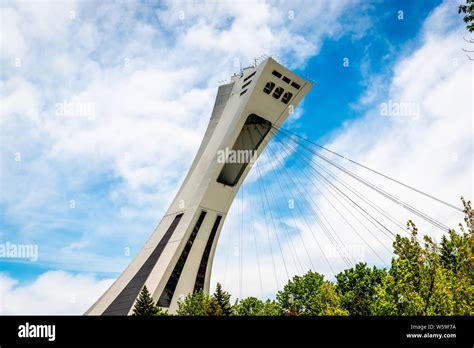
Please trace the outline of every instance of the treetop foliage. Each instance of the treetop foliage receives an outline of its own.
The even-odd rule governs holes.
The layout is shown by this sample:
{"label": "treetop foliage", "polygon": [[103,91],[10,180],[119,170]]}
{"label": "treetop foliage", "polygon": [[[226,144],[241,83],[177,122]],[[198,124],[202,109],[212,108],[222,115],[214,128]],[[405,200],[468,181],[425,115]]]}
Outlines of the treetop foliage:
{"label": "treetop foliage", "polygon": [[466,27],[469,32],[474,32],[474,0],[466,0],[466,4],[464,5],[459,5],[458,9],[458,13],[461,14],[461,13],[465,14],[464,18],[463,19],[466,24],[467,24]]}

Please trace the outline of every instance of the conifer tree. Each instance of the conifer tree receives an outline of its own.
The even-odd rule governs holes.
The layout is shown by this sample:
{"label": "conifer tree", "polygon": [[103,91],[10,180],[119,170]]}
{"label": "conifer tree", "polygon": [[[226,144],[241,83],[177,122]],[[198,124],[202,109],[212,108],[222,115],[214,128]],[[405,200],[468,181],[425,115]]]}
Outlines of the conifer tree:
{"label": "conifer tree", "polygon": [[133,315],[138,316],[147,316],[158,315],[160,311],[154,304],[153,298],[145,285],[140,292],[139,296],[134,306]]}
{"label": "conifer tree", "polygon": [[217,301],[217,302],[221,309],[222,315],[227,316],[231,315],[232,313],[232,307],[230,301],[230,294],[222,289],[221,283],[217,283],[216,290],[213,296]]}

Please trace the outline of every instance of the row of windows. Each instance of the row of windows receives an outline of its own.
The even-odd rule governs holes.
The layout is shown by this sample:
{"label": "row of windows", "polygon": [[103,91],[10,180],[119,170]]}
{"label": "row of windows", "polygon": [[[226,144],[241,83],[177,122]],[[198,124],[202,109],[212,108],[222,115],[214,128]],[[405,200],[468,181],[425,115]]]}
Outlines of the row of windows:
{"label": "row of windows", "polygon": [[273,70],[272,74],[280,79],[282,79],[285,83],[289,84],[293,87],[299,90],[301,86],[297,83],[293,81],[292,83],[290,79],[288,77],[284,76],[279,72],[275,70]]}
{"label": "row of windows", "polygon": [[270,81],[271,82],[267,82],[263,90],[264,92],[265,93],[270,95],[270,94],[276,99],[280,99],[283,93],[283,97],[281,99],[281,103],[282,101],[285,105],[286,104],[290,101],[293,96],[294,95],[290,92],[285,92],[283,88],[281,87],[276,87],[275,89],[275,83]]}
{"label": "row of windows", "polygon": [[[285,105],[290,101],[293,95],[291,92],[285,92],[282,87],[277,87],[274,91],[275,83],[271,82],[267,82],[263,90],[265,93],[270,95],[273,92],[272,96],[276,99],[280,99],[283,93],[281,100]],[[286,83],[299,90],[301,86],[287,77],[283,75],[279,72],[273,69],[272,74],[282,80]],[[252,81],[251,79],[255,74],[257,72],[254,72],[248,76],[243,80],[244,84],[241,88],[240,96],[244,95],[247,91],[246,87],[250,85]]]}
{"label": "row of windows", "polygon": [[198,219],[189,237],[173,270],[157,303],[158,306],[163,307],[169,307],[178,283],[182,272],[184,268],[188,255],[190,254],[191,248],[199,231],[202,224],[207,213],[206,211],[201,211]]}
{"label": "row of windows", "polygon": [[[252,81],[251,79],[256,73],[256,71],[253,72],[253,73],[248,76],[243,80],[244,84],[241,88],[242,89],[242,93],[241,91],[240,96],[244,95],[247,91],[246,87],[250,85]],[[247,81],[249,82],[246,82]]]}
{"label": "row of windows", "polygon": [[198,271],[195,282],[194,288],[194,292],[204,288],[205,278],[208,263],[212,246],[217,233],[222,216],[221,215],[217,215],[216,219],[212,228],[205,248],[203,253]]}

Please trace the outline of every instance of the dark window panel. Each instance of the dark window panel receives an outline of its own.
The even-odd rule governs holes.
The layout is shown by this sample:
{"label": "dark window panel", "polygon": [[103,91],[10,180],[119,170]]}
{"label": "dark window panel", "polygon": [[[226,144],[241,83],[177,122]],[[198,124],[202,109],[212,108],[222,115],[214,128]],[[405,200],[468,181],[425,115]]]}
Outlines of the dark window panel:
{"label": "dark window panel", "polygon": [[285,90],[281,87],[277,87],[274,92],[272,96],[276,99],[279,99],[282,94],[284,91]]}
{"label": "dark window panel", "polygon": [[282,74],[279,72],[275,70],[273,70],[272,74],[277,77],[280,78],[282,77]]}
{"label": "dark window panel", "polygon": [[286,104],[290,101],[293,95],[292,93],[288,92],[284,93],[284,94],[281,100],[281,101]]}
{"label": "dark window panel", "polygon": [[250,81],[243,85],[242,88],[243,89],[246,87],[251,84],[252,80],[250,80]]}
{"label": "dark window panel", "polygon": [[206,211],[201,211],[197,221],[179,258],[169,278],[157,303],[158,306],[163,307],[169,307],[171,303],[172,298],[176,289],[179,279],[196,236],[199,230],[206,215]]}
{"label": "dark window panel", "polygon": [[175,216],[172,222],[159,243],[158,244],[145,262],[138,271],[121,292],[107,308],[103,313],[103,315],[127,315],[145,282],[168,242],[184,213],[182,213]]}
{"label": "dark window panel", "polygon": [[245,82],[256,74],[256,71],[254,72],[248,76],[242,81]]}
{"label": "dark window panel", "polygon": [[275,86],[275,83],[271,82],[267,82],[263,90],[265,92],[263,93],[269,94],[271,93]]}
{"label": "dark window panel", "polygon": [[222,217],[220,214],[216,218],[206,245],[200,264],[196,278],[194,289],[194,292],[204,288],[205,277],[211,249]]}
{"label": "dark window panel", "polygon": [[297,83],[296,82],[292,82],[291,85],[293,87],[297,89],[300,89],[301,86]]}

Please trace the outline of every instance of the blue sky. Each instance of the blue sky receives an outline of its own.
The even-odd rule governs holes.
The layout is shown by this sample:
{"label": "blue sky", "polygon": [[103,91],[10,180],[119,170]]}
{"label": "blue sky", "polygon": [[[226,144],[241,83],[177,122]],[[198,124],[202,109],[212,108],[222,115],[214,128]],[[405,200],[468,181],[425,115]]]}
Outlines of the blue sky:
{"label": "blue sky", "polygon": [[[306,67],[301,71],[317,80],[317,91],[310,94],[306,100],[312,113],[306,112],[302,124],[309,122],[313,123],[317,119],[317,127],[304,127],[309,137],[315,139],[326,136],[330,132],[339,128],[346,121],[360,116],[367,108],[354,108],[353,106],[365,92],[370,79],[375,75],[391,76],[393,65],[400,56],[412,52],[419,44],[419,34],[421,26],[429,13],[440,1],[415,2],[411,1],[378,1],[365,3],[366,9],[365,14],[369,22],[363,36],[356,38],[350,33],[339,38],[325,41],[319,54],[309,59]],[[349,68],[344,67],[341,62],[345,57],[349,58]],[[403,11],[404,20],[398,20],[398,11]]]}
{"label": "blue sky", "polygon": [[[453,1],[318,1],[312,2],[228,2],[207,3],[183,2],[43,2],[35,4],[3,2],[1,6],[2,31],[1,40],[2,153],[1,174],[1,242],[39,245],[38,261],[0,258],[0,309],[5,313],[82,313],[126,266],[155,227],[189,167],[207,125],[218,83],[262,54],[274,55],[296,72],[317,81],[315,86],[285,127],[453,203],[458,203],[460,195],[472,196],[472,67],[462,51],[466,31]],[[238,198],[223,229],[215,259],[212,282],[220,281],[235,294],[239,293],[237,257],[233,252],[238,241],[232,221],[238,213]],[[244,235],[244,296],[262,295],[256,284],[262,281],[264,298],[277,291],[272,277],[257,280],[252,235]],[[380,106],[390,101],[416,103],[421,109],[416,118],[380,117]],[[388,185],[409,201],[417,203],[453,227],[462,217]],[[260,259],[264,273],[278,272],[283,283],[281,268],[270,270],[270,254],[262,227],[256,237],[261,245]],[[250,175],[242,208],[246,211],[252,209],[255,190],[255,176]],[[312,243],[309,251],[317,271],[333,277]],[[367,254],[363,261],[385,267],[390,261],[390,254],[384,254],[382,262]],[[311,239],[307,230],[290,230],[291,237],[305,242]],[[276,198],[302,202],[296,191]],[[346,230],[340,236],[348,243],[360,243]],[[278,207],[275,211],[282,224],[290,215]],[[402,222],[411,217],[403,211],[393,211]],[[311,191],[323,210],[327,208],[322,197]],[[298,169],[290,159],[283,165],[289,170]],[[255,211],[258,225],[263,226],[261,211]],[[268,170],[268,185],[276,185]],[[334,268],[339,271],[344,266],[334,260]],[[72,112],[64,112],[64,104],[73,107]],[[342,64],[347,57],[349,66]]]}

